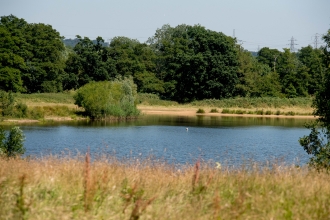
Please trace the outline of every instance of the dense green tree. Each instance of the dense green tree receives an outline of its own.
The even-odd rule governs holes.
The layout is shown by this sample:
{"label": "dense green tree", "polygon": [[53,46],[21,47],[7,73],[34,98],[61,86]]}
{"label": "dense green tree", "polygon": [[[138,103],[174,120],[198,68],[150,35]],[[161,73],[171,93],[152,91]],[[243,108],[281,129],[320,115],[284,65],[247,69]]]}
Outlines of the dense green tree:
{"label": "dense green tree", "polygon": [[134,81],[137,85],[138,92],[143,92],[161,94],[164,90],[163,85],[163,81],[157,77],[155,73],[156,71],[155,59],[156,57],[154,52],[147,44],[143,44],[136,40],[124,37],[114,37],[110,43],[110,55],[113,60],[115,60],[116,66],[116,70],[119,75],[125,77],[129,76],[133,76]]}
{"label": "dense green tree", "polygon": [[321,84],[318,91],[316,93],[313,103],[314,109],[315,107],[314,115],[318,117],[317,122],[306,127],[311,129],[311,133],[307,136],[302,137],[299,141],[301,145],[307,153],[312,155],[309,164],[314,167],[318,169],[330,169],[330,29],[328,32],[323,38],[326,44],[327,45],[323,48],[323,54],[322,58],[325,65],[324,80],[320,82]]}
{"label": "dense green tree", "polygon": [[16,127],[11,128],[7,138],[5,132],[1,126],[0,129],[0,155],[3,155],[7,157],[15,157],[24,154],[24,153],[26,149],[25,149],[23,144],[25,137],[21,129],[20,128],[15,126]]}
{"label": "dense green tree", "polygon": [[278,59],[281,54],[282,54],[279,50],[275,49],[271,49],[267,47],[264,47],[258,51],[258,55],[257,58],[259,62],[268,65],[275,73],[278,63]]}
{"label": "dense green tree", "polygon": [[7,91],[20,92],[24,91],[22,78],[21,77],[22,71],[25,67],[24,59],[18,55],[18,45],[19,45],[17,37],[13,37],[8,30],[4,27],[0,25],[0,37],[1,41],[0,42],[0,89]]}
{"label": "dense green tree", "polygon": [[62,90],[62,84],[61,79],[64,72],[64,62],[63,57],[64,45],[62,44],[60,34],[49,25],[41,24],[29,24],[24,19],[20,19],[12,15],[8,16],[2,16],[0,22],[0,35],[4,40],[0,42],[0,75],[2,84],[0,88],[7,90],[33,92],[56,92]]}
{"label": "dense green tree", "polygon": [[239,47],[239,51],[238,55],[239,59],[239,71],[238,69],[239,82],[236,86],[235,95],[243,96],[258,97],[270,96],[271,97],[281,97],[281,87],[278,74],[276,72],[272,72],[272,69],[266,64],[259,62],[256,58],[252,56],[250,52],[245,50],[241,47]]}
{"label": "dense green tree", "polygon": [[113,79],[116,77],[115,61],[109,56],[109,49],[103,46],[104,40],[100,37],[97,38],[95,43],[86,37],[82,38],[78,35],[77,38],[79,41],[73,49],[73,53],[70,53],[66,63],[66,69],[65,67],[66,74],[63,81],[64,87],[66,89],[76,89],[92,81],[101,81]]}
{"label": "dense green tree", "polygon": [[283,53],[279,56],[278,61],[278,68],[277,72],[279,73],[280,79],[282,86],[282,92],[288,96],[286,97],[293,98],[299,96],[308,96],[308,90],[309,76],[307,71],[307,67],[300,62],[297,58],[296,54],[290,52],[290,50],[285,48]]}
{"label": "dense green tree", "polygon": [[157,74],[164,80],[165,96],[166,98],[182,102],[188,102],[194,100],[199,100],[209,98],[218,98],[232,97],[235,85],[237,82],[237,71],[238,65],[237,52],[235,48],[235,40],[221,33],[208,30],[199,25],[192,26],[186,25],[180,25],[174,28],[167,26],[163,27],[161,30],[157,30],[155,36],[149,40],[153,49],[154,49],[159,61],[158,66],[159,69]]}
{"label": "dense green tree", "polygon": [[85,85],[78,89],[74,97],[75,99],[75,104],[84,108],[87,115],[93,118],[99,118],[112,116],[119,117],[124,117],[135,116],[138,114],[138,110],[136,108],[135,101],[137,93],[135,85],[131,77],[120,80],[97,82],[91,82]]}
{"label": "dense green tree", "polygon": [[299,51],[297,55],[300,62],[307,67],[307,72],[309,76],[308,81],[308,93],[311,94],[315,94],[315,92],[319,90],[320,82],[324,81],[324,77],[325,65],[322,60],[322,54],[323,54],[322,50],[318,48],[314,49],[310,46],[306,46],[308,47],[302,47]]}

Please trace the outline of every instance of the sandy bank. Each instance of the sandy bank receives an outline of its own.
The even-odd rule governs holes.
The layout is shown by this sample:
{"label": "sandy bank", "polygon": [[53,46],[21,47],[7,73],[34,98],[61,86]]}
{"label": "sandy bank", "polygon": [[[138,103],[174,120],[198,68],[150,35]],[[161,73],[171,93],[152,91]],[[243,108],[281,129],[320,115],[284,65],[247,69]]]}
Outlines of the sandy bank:
{"label": "sandy bank", "polygon": [[142,114],[149,115],[168,115],[189,116],[203,115],[210,116],[222,116],[243,117],[252,117],[283,118],[304,118],[309,119],[307,118],[313,119],[316,117],[312,115],[266,115],[246,114],[225,114],[221,113],[220,114],[221,110],[217,113],[210,113],[210,108],[203,108],[206,112],[202,114],[196,113],[199,108],[197,107],[181,107],[171,106],[167,107],[161,106],[138,106],[138,108],[141,112]]}

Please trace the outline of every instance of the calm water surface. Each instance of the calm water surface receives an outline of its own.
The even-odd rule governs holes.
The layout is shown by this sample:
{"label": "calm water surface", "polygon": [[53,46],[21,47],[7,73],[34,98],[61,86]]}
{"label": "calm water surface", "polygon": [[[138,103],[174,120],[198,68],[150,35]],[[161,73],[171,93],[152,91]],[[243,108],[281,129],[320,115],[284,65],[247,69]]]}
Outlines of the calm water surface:
{"label": "calm water surface", "polygon": [[25,143],[26,151],[25,155],[37,156],[56,155],[74,155],[78,152],[83,153],[89,148],[93,154],[100,153],[115,155],[119,158],[146,157],[151,155],[172,163],[194,163],[197,159],[217,161],[231,165],[240,164],[244,161],[251,160],[262,162],[279,159],[291,164],[302,164],[307,162],[308,156],[298,142],[298,138],[309,133],[303,124],[311,120],[297,119],[259,118],[198,116],[193,117],[171,116],[141,116],[141,118],[135,121],[115,123],[93,122],[52,123],[43,125],[22,125],[21,127],[26,137]]}

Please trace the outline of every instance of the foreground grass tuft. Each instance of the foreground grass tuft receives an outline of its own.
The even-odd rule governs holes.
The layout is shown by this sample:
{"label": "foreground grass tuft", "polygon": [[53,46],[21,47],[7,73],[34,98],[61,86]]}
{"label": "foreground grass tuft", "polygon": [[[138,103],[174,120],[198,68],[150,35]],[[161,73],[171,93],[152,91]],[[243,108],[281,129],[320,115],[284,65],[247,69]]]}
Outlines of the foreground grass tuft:
{"label": "foreground grass tuft", "polygon": [[0,159],[0,219],[330,219],[330,178],[329,174],[292,166],[278,165],[263,167],[253,164],[249,167],[230,168],[210,163],[198,162],[194,165],[188,165],[178,168],[160,161],[142,160],[119,161],[115,158],[105,156],[92,160],[89,154],[75,158],[60,158],[52,157],[40,159]]}

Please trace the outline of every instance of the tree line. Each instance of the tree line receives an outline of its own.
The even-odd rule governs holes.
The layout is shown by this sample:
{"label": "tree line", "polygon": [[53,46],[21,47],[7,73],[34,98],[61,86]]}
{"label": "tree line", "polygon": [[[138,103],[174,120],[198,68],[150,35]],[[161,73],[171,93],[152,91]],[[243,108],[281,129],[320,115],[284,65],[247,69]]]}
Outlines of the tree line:
{"label": "tree line", "polygon": [[90,82],[105,81],[110,81],[132,77],[139,93],[149,93],[156,94],[163,99],[177,101],[181,103],[205,99],[218,99],[234,97],[262,97],[266,96],[290,98],[313,95],[319,90],[320,83],[324,78],[327,67],[323,60],[324,48],[303,47],[296,54],[288,49],[282,51],[265,47],[258,51],[257,57],[253,57],[251,53],[238,44],[236,39],[219,32],[209,30],[200,25],[189,26],[184,24],[173,27],[166,25],[156,30],[155,34],[144,43],[125,37],[114,37],[108,46],[100,36],[95,40],[77,35],[76,39],[77,43],[73,48],[63,45],[61,34],[49,25],[38,23],[28,23],[23,19],[10,15],[1,17],[0,24],[0,90],[25,93],[48,92],[60,92],[66,90],[77,89]]}

